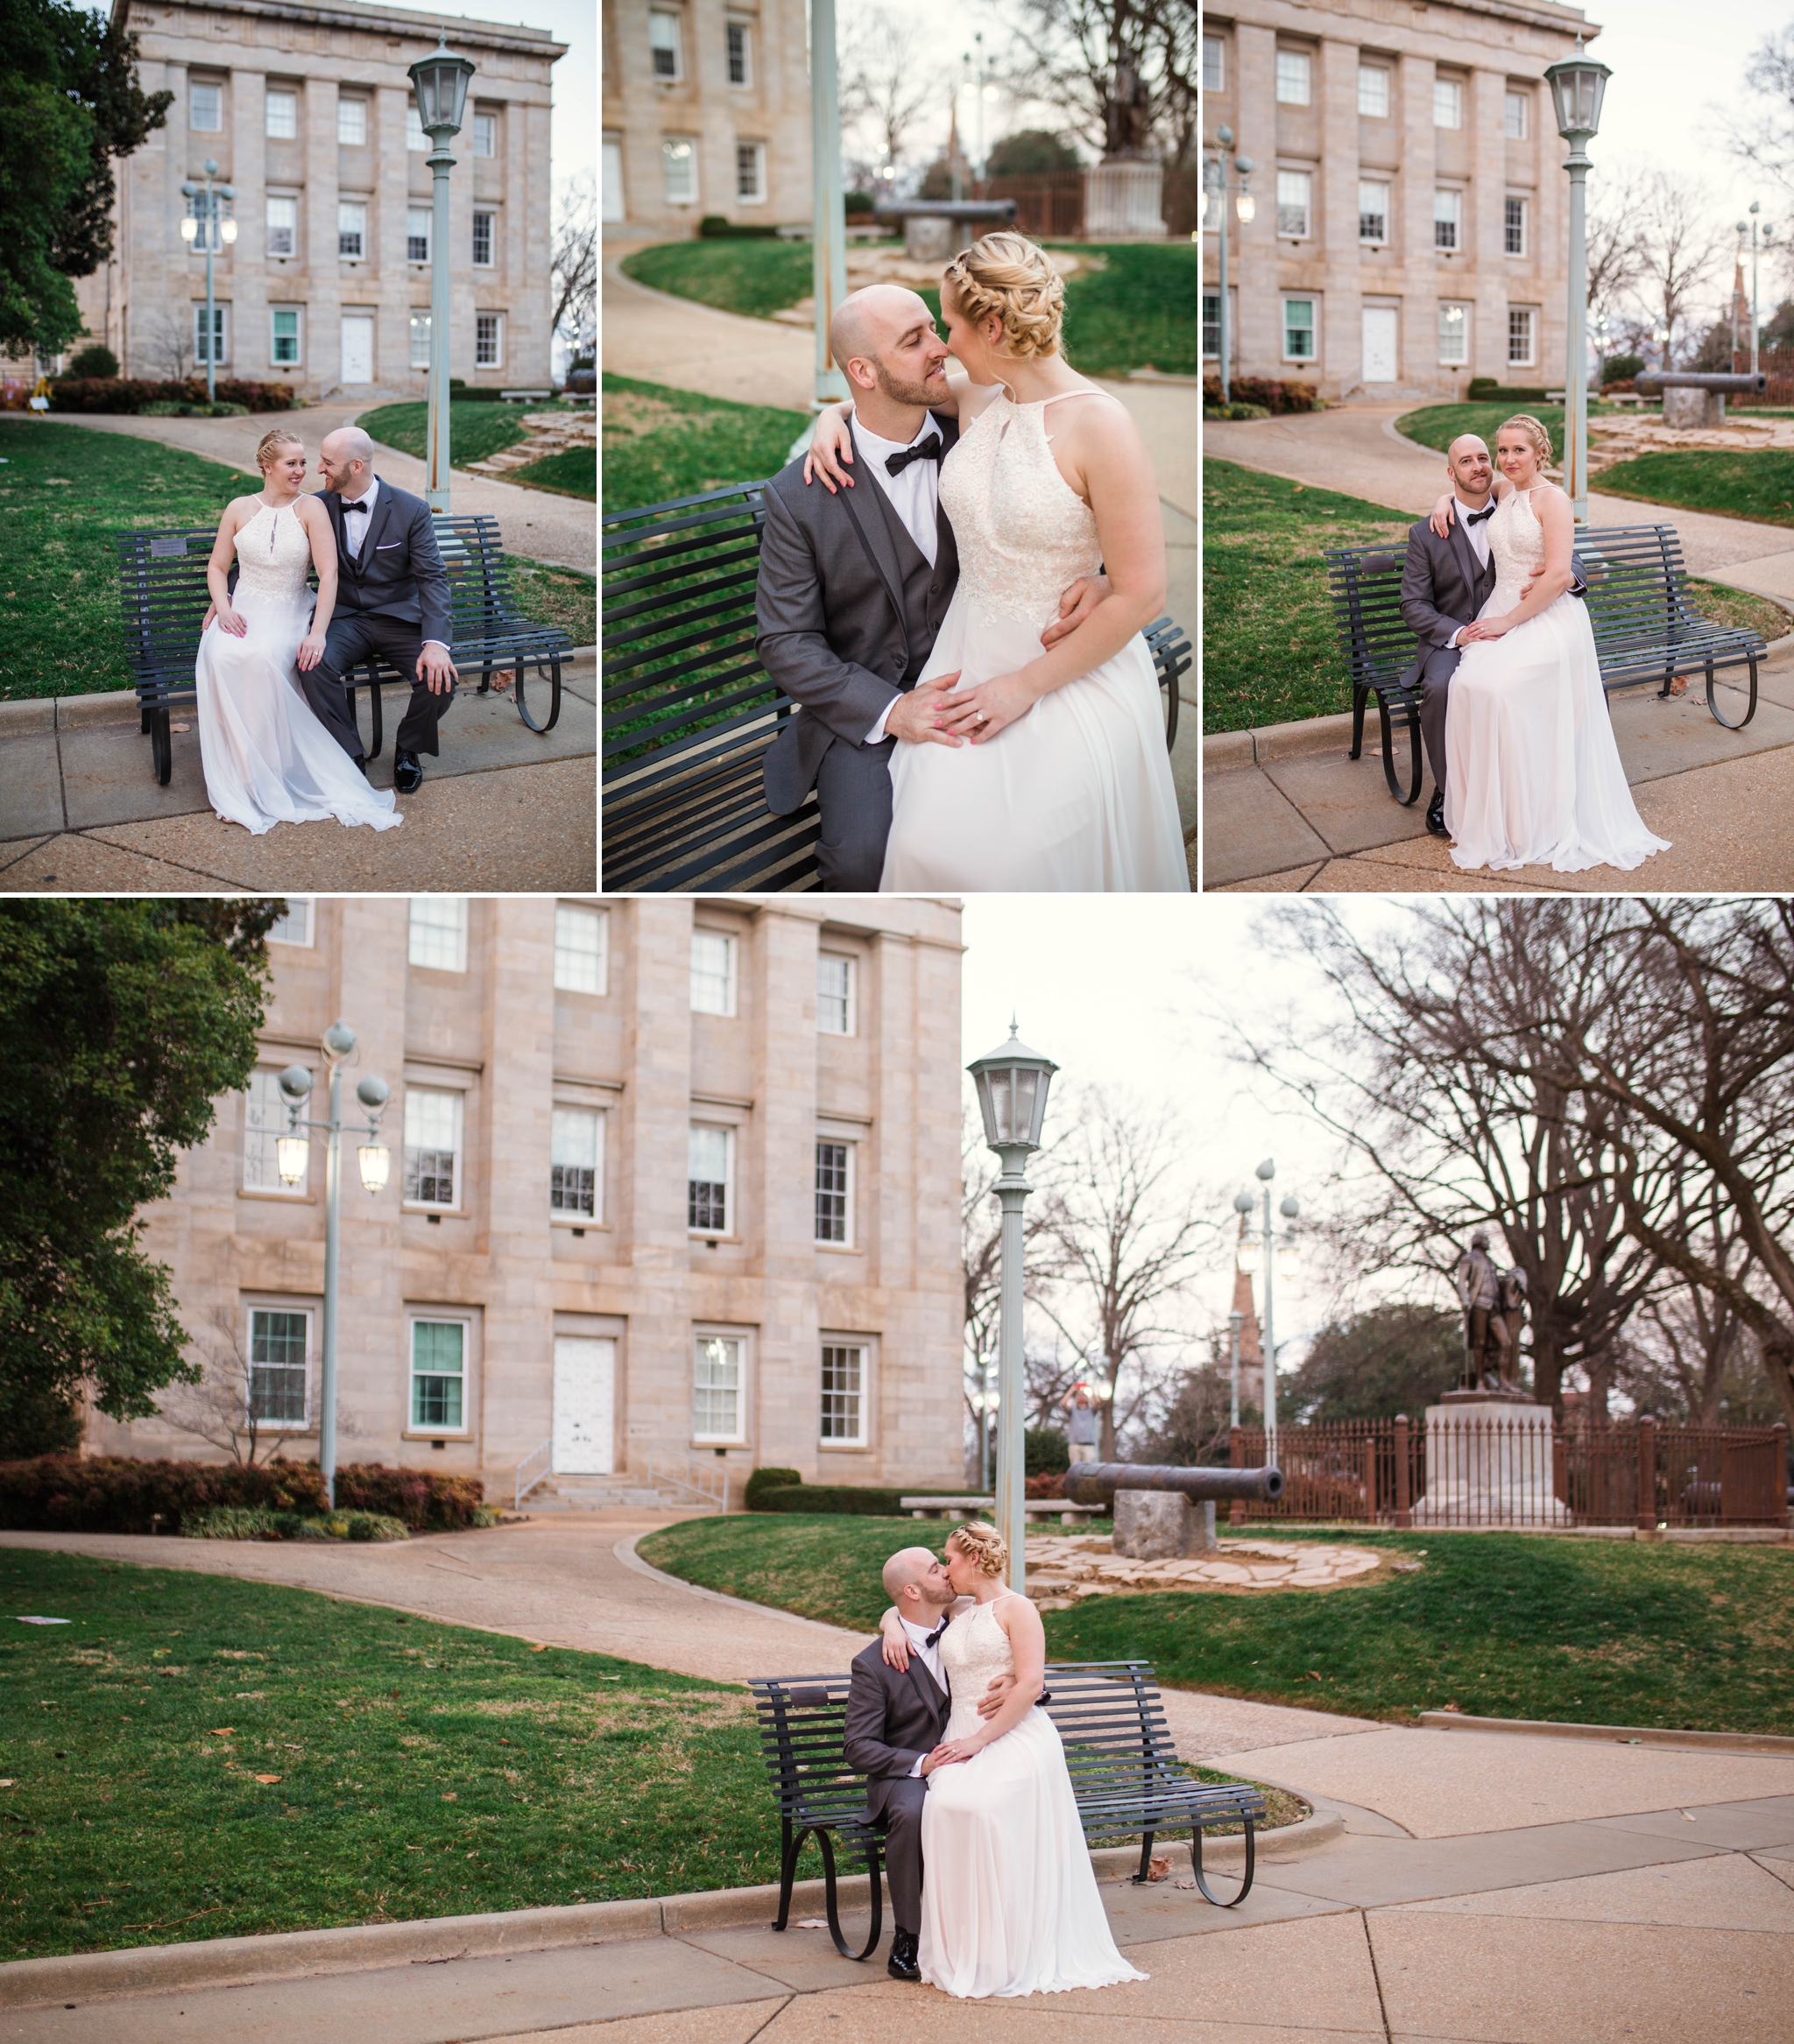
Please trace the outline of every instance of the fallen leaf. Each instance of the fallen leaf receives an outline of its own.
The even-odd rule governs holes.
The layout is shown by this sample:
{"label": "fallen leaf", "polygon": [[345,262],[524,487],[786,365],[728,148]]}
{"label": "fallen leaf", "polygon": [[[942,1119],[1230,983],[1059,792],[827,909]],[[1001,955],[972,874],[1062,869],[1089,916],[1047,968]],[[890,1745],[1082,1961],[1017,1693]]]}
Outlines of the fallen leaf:
{"label": "fallen leaf", "polygon": [[281,1776],[275,1774],[257,1774],[254,1778],[258,1782],[267,1785],[271,1785],[278,1783],[282,1780]]}
{"label": "fallen leaf", "polygon": [[1149,1882],[1157,1882],[1169,1878],[1170,1875],[1170,1862],[1168,1857],[1156,1854],[1151,1857],[1147,1876]]}
{"label": "fallen leaf", "polygon": [[222,1728],[213,1728],[210,1736],[216,1736],[222,1737],[231,1735],[234,1730],[233,1727],[225,1727]]}
{"label": "fallen leaf", "polygon": [[457,1800],[457,1792],[447,1792],[441,1795],[441,1800],[447,1801],[452,1801]]}
{"label": "fallen leaf", "polygon": [[1310,1678],[1318,1681],[1324,1679],[1318,1671],[1311,1670],[1308,1672]]}
{"label": "fallen leaf", "polygon": [[0,1779],[0,1788],[10,1788],[17,1785],[16,1780],[12,1778]]}
{"label": "fallen leaf", "polygon": [[[535,1645],[532,1646],[532,1652],[538,1653],[547,1650],[546,1645]],[[51,1621],[27,1621],[31,1622],[53,1622]]]}
{"label": "fallen leaf", "polygon": [[794,1927],[800,1929],[825,1929],[829,1928],[826,1918],[813,1917],[797,1920]]}

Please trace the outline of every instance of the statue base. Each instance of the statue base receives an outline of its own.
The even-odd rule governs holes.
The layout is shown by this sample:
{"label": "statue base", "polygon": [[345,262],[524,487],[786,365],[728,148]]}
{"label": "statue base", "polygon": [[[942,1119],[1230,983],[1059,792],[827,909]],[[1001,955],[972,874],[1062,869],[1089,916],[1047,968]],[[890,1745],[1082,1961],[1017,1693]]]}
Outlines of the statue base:
{"label": "statue base", "polygon": [[905,256],[911,261],[946,264],[966,242],[954,219],[948,215],[909,215],[905,221]]}
{"label": "statue base", "polygon": [[1166,239],[1167,229],[1162,217],[1162,166],[1155,161],[1118,159],[1102,162],[1084,171],[1084,240]]}
{"label": "statue base", "polygon": [[1557,1493],[1557,1453],[1551,1409],[1524,1397],[1477,1392],[1449,1395],[1426,1410],[1425,1493],[1412,1508],[1413,1526],[1560,1526],[1571,1523],[1570,1511]]}
{"label": "statue base", "polygon": [[1723,395],[1694,388],[1671,387],[1663,391],[1663,422],[1668,427],[1698,429],[1722,426],[1725,420],[1725,404]]}
{"label": "statue base", "polygon": [[1113,1500],[1114,1526],[1112,1550],[1116,1554],[1142,1561],[1183,1558],[1211,1553],[1217,1547],[1215,1502],[1195,1502],[1181,1492],[1116,1490]]}
{"label": "statue base", "polygon": [[1496,1404],[1506,1406],[1533,1406],[1538,1403],[1531,1395],[1519,1387],[1504,1385],[1487,1389],[1455,1389],[1441,1395],[1440,1404],[1448,1406]]}

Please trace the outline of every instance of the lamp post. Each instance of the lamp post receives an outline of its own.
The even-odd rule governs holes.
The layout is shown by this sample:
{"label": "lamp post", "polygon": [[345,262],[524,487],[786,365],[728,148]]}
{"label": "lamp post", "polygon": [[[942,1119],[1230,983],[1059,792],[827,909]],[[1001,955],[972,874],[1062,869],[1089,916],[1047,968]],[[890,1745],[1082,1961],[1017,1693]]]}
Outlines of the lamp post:
{"label": "lamp post", "polygon": [[456,163],[448,146],[463,123],[468,84],[477,67],[471,60],[448,53],[443,31],[439,30],[439,48],[407,67],[417,95],[420,124],[433,144],[426,161],[433,178],[431,254],[432,287],[428,384],[427,501],[433,512],[446,514],[450,511],[449,459],[449,333],[450,303],[448,173]]}
{"label": "lamp post", "polygon": [[214,257],[218,245],[233,245],[237,235],[235,219],[222,215],[221,202],[234,201],[234,187],[229,184],[214,184],[219,170],[215,159],[208,158],[203,164],[203,182],[184,181],[180,190],[189,201],[189,210],[180,224],[182,239],[190,245],[202,234],[206,264],[205,359],[208,404],[215,401],[216,318],[214,284]]}
{"label": "lamp post", "polygon": [[1236,1428],[1240,1426],[1240,1345],[1244,1317],[1239,1311],[1232,1311],[1228,1316],[1230,1333],[1231,1364],[1230,1426]]}
{"label": "lamp post", "polygon": [[999,1443],[996,1474],[997,1525],[1010,1553],[1009,1588],[1025,1595],[1025,1387],[1023,1382],[1023,1203],[1031,1188],[1024,1174],[1027,1158],[1039,1147],[1050,1079],[1058,1067],[1020,1041],[1014,1020],[1008,1041],[968,1067],[975,1082],[986,1142],[1003,1166],[994,1188],[1001,1208],[999,1368]]}
{"label": "lamp post", "polygon": [[1254,166],[1252,159],[1240,155],[1232,163],[1240,180],[1236,187],[1228,182],[1226,156],[1235,138],[1231,129],[1224,124],[1217,129],[1218,155],[1204,158],[1204,214],[1197,236],[1207,228],[1211,211],[1218,239],[1218,334],[1219,377],[1224,405],[1231,402],[1231,325],[1228,294],[1228,227],[1226,201],[1230,192],[1234,195],[1238,218],[1243,227],[1255,217],[1255,200],[1248,189],[1248,179]]}
{"label": "lamp post", "polygon": [[[1761,321],[1758,295],[1759,261],[1758,218],[1761,202],[1754,201],[1748,208],[1752,257],[1750,373],[1755,376],[1758,371]],[[1765,229],[1762,238],[1766,243],[1769,239],[1769,229]]]}
{"label": "lamp post", "polygon": [[1597,134],[1609,67],[1585,55],[1579,34],[1573,54],[1547,67],[1558,130],[1571,146],[1564,166],[1570,174],[1568,276],[1569,324],[1565,376],[1564,485],[1578,526],[1587,523],[1587,426],[1586,175],[1591,166],[1585,146]]}
{"label": "lamp post", "polygon": [[[1264,1254],[1264,1294],[1263,1334],[1264,1381],[1263,1401],[1268,1459],[1275,1462],[1277,1436],[1276,1348],[1275,1335],[1275,1263],[1276,1244],[1292,1245],[1296,1238],[1293,1226],[1280,1234],[1275,1230],[1271,1209],[1271,1181],[1275,1174],[1275,1161],[1268,1158],[1256,1167],[1256,1175],[1262,1183],[1262,1224],[1256,1235],[1249,1227],[1242,1228],[1241,1241],[1261,1244]],[[1277,1210],[1284,1220],[1292,1223],[1299,1217],[1299,1206],[1294,1195],[1286,1195]],[[1233,1200],[1234,1210],[1243,1217],[1251,1214],[1254,1203],[1251,1194],[1242,1190]]]}
{"label": "lamp post", "polygon": [[810,40],[813,175],[813,278],[815,361],[814,403],[816,410],[848,396],[843,367],[832,363],[828,334],[833,314],[846,295],[844,257],[845,232],[838,99],[835,0],[810,0]]}
{"label": "lamp post", "polygon": [[985,1354],[979,1357],[979,1389],[972,1394],[971,1401],[978,1418],[980,1442],[979,1484],[981,1495],[989,1492],[992,1480],[992,1450],[991,1427],[992,1416],[1000,1410],[1000,1393],[997,1387],[998,1358]]}
{"label": "lamp post", "polygon": [[[338,1018],[324,1033],[320,1042],[329,1072],[328,1116],[325,1121],[303,1119],[300,1110],[312,1092],[312,1075],[305,1067],[293,1066],[280,1072],[279,1084],[288,1108],[287,1132],[277,1138],[277,1165],[284,1183],[295,1184],[304,1176],[310,1138],[298,1131],[316,1130],[324,1135],[326,1152],[326,1235],[320,1393],[320,1463],[332,1511],[335,1505],[336,1337],[339,1261],[340,1138],[346,1126],[342,1117],[342,1065],[356,1047],[357,1038],[345,1022]],[[366,1111],[365,1140],[357,1151],[364,1188],[372,1195],[385,1188],[390,1174],[390,1151],[376,1141],[379,1117],[390,1097],[390,1089],[381,1078],[369,1074],[357,1083],[357,1098]]]}

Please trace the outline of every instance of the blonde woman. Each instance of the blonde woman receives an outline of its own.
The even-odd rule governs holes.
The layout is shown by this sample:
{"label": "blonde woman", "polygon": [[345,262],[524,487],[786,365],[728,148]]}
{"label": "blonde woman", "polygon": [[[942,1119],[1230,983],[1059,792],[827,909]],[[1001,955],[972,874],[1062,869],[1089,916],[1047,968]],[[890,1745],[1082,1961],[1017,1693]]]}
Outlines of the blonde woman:
{"label": "blonde woman", "polygon": [[[1029,1600],[1006,1589],[1008,1550],[994,1527],[976,1521],[954,1529],[943,1556],[947,1589],[960,1600],[958,1613],[940,1636],[938,1650],[952,1702],[943,1739],[920,1763],[928,1785],[922,1814],[922,1918],[917,1959],[921,1979],[959,1998],[1011,1998],[1146,1979],[1118,1952],[1098,1892],[1058,1731],[1037,1702],[1044,1685],[1045,1642],[1041,1618]],[[900,1613],[893,1608],[881,1623],[885,1658],[893,1667],[907,1667],[910,1649]],[[978,1707],[994,1684],[1003,1701],[987,1716]]]}
{"label": "blonde woman", "polygon": [[[196,664],[198,722],[208,801],[220,819],[264,835],[277,823],[329,820],[385,829],[401,822],[392,793],[375,790],[309,707],[297,677],[321,661],[337,591],[337,551],[325,510],[315,497],[303,494],[307,452],[291,431],[276,427],[263,436],[256,455],[265,480],[260,492],[231,500],[223,515],[206,573],[214,603],[201,636]],[[307,580],[313,567],[319,581],[314,602]]]}
{"label": "blonde woman", "polygon": [[[1127,408],[1069,365],[1061,348],[1064,288],[1046,254],[1018,233],[986,235],[946,266],[940,296],[950,347],[963,376],[931,375],[926,388],[926,412],[957,423],[957,438],[936,432],[939,502],[957,550],[958,582],[905,712],[890,715],[892,818],[879,885],[883,891],[1188,892],[1188,869],[1155,670],[1142,633],[1164,606],[1166,568],[1162,520],[1152,464]],[[867,530],[888,490],[871,462],[854,461],[853,403],[822,413],[807,465],[831,488],[861,486]],[[889,377],[875,349],[849,349],[842,366],[853,387],[871,397]],[[1059,631],[1072,590],[1103,571],[1098,602],[1078,604],[1071,630]]]}
{"label": "blonde woman", "polygon": [[[1497,581],[1477,618],[1458,636],[1463,655],[1451,678],[1446,713],[1444,822],[1457,867],[1502,870],[1538,864],[1569,873],[1606,865],[1628,871],[1669,844],[1645,828],[1634,803],[1614,737],[1586,606],[1572,596],[1573,525],[1570,499],[1542,474],[1552,451],[1549,433],[1536,417],[1511,417],[1496,433],[1496,507],[1487,529]],[[1430,522],[1442,537],[1449,532],[1455,499],[1448,493],[1436,506]]]}

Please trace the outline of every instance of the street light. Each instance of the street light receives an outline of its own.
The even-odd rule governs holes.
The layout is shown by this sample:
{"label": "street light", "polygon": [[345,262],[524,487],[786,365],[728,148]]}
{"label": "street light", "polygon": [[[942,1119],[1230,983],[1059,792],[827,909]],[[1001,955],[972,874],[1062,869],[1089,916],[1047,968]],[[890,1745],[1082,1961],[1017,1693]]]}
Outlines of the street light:
{"label": "street light", "polygon": [[[1264,1253],[1263,1406],[1268,1460],[1275,1463],[1277,1434],[1276,1370],[1274,1307],[1275,1259],[1276,1245],[1292,1246],[1296,1237],[1292,1225],[1280,1234],[1274,1227],[1271,1210],[1271,1181],[1276,1173],[1274,1160],[1266,1158],[1255,1169],[1262,1186],[1262,1224],[1257,1233],[1242,1225],[1240,1240],[1247,1244],[1261,1244]],[[1277,1210],[1286,1222],[1293,1223],[1299,1216],[1299,1205],[1294,1195],[1286,1195]],[[1243,1218],[1251,1214],[1254,1201],[1244,1189],[1234,1199],[1233,1209]]]}
{"label": "street light", "polygon": [[[1760,201],[1754,201],[1748,208],[1752,260],[1750,316],[1751,323],[1750,371],[1754,377],[1758,371],[1761,321],[1758,296],[1759,259],[1758,217],[1761,209]],[[1762,245],[1768,246],[1772,236],[1773,229],[1764,225],[1762,233]],[[1740,222],[1739,230],[1741,238],[1745,223]]]}
{"label": "street light", "polygon": [[1028,1156],[1038,1149],[1051,1077],[1058,1067],[1020,1041],[1013,1019],[1008,1041],[968,1067],[975,1082],[986,1143],[1001,1161],[1002,1170],[994,1189],[1001,1207],[999,1370],[999,1446],[996,1477],[997,1523],[1010,1555],[1009,1588],[1025,1595],[1025,1387],[1023,1382],[1023,1203],[1031,1188],[1023,1174]]}
{"label": "street light", "polygon": [[1245,1316],[1236,1310],[1229,1313],[1231,1364],[1230,1427],[1237,1428],[1240,1424],[1240,1343]]}
{"label": "street light", "polygon": [[[314,1089],[311,1071],[296,1064],[280,1072],[278,1084],[288,1108],[287,1133],[276,1138],[278,1167],[284,1182],[295,1183],[304,1175],[310,1139],[298,1131],[315,1130],[324,1134],[326,1147],[326,1235],[320,1399],[320,1463],[331,1509],[335,1510],[336,1350],[339,1240],[340,1139],[346,1127],[342,1116],[342,1065],[357,1046],[354,1033],[339,1018],[326,1030],[320,1042],[329,1072],[328,1115],[324,1121],[304,1119],[300,1112]],[[358,1082],[356,1096],[366,1112],[366,1139],[357,1152],[364,1186],[371,1195],[387,1183],[391,1152],[377,1141],[379,1116],[390,1099],[390,1089],[383,1079],[370,1074]]]}
{"label": "street light", "polygon": [[1577,525],[1587,525],[1587,339],[1586,183],[1590,164],[1585,146],[1597,134],[1609,67],[1585,55],[1579,34],[1572,55],[1547,67],[1558,130],[1571,146],[1564,166],[1571,180],[1568,279],[1569,327],[1565,375],[1564,484]]}
{"label": "street light", "polygon": [[1228,298],[1228,229],[1226,201],[1230,192],[1235,195],[1237,215],[1243,227],[1255,217],[1255,202],[1247,186],[1254,165],[1250,158],[1237,157],[1232,166],[1239,177],[1238,187],[1228,184],[1226,154],[1235,139],[1231,129],[1224,124],[1216,130],[1219,153],[1204,159],[1204,212],[1196,235],[1208,229],[1211,213],[1218,238],[1218,347],[1222,401],[1231,404],[1231,325]]}
{"label": "street light", "polygon": [[998,1357],[985,1354],[978,1358],[980,1387],[971,1394],[970,1401],[978,1418],[980,1441],[979,1484],[981,1495],[989,1492],[992,1480],[992,1462],[991,1417],[1000,1410],[1000,1392],[997,1387]]}
{"label": "street light", "polygon": [[843,366],[832,363],[828,334],[834,313],[846,295],[844,257],[844,201],[842,177],[835,0],[810,0],[810,47],[813,177],[812,271],[815,353],[814,402],[816,411],[849,395]]}
{"label": "street light", "polygon": [[215,370],[216,342],[213,257],[218,245],[234,245],[237,229],[234,219],[222,216],[221,203],[234,201],[234,187],[229,184],[214,184],[218,170],[215,159],[205,159],[203,182],[184,181],[180,189],[190,202],[188,215],[180,222],[182,239],[190,246],[203,235],[206,265],[205,356],[208,404],[215,401]]}
{"label": "street light", "polygon": [[477,67],[471,60],[448,53],[444,32],[439,29],[439,48],[407,67],[417,94],[420,124],[433,144],[426,161],[433,178],[431,254],[432,288],[428,384],[427,501],[432,511],[446,514],[450,511],[449,462],[449,212],[448,174],[456,161],[448,146],[463,124],[468,84]]}

